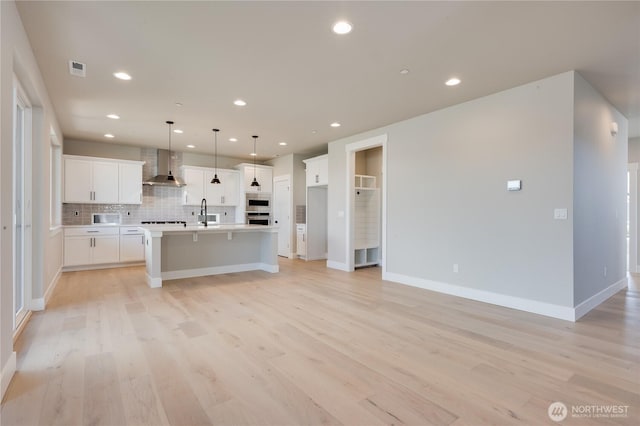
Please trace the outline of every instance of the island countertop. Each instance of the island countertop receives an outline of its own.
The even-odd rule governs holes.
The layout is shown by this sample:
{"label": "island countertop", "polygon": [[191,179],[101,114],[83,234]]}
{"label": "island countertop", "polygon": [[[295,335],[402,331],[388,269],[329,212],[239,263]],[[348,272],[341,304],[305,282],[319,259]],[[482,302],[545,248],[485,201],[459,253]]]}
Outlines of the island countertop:
{"label": "island countertop", "polygon": [[141,230],[153,233],[170,234],[190,233],[194,232],[203,233],[245,232],[253,232],[258,231],[277,232],[278,227],[275,226],[240,224],[229,224],[211,225],[205,226],[201,224],[187,224],[186,226],[178,224],[149,224],[147,225],[138,226]]}

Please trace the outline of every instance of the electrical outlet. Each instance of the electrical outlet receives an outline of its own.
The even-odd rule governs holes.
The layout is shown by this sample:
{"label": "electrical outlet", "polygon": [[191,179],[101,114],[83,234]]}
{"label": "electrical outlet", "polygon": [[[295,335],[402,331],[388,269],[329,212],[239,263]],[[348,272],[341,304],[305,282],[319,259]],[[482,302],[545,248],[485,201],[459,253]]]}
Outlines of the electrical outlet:
{"label": "electrical outlet", "polygon": [[456,264],[453,264],[453,271],[454,273],[458,273],[459,271],[459,266],[456,262]]}

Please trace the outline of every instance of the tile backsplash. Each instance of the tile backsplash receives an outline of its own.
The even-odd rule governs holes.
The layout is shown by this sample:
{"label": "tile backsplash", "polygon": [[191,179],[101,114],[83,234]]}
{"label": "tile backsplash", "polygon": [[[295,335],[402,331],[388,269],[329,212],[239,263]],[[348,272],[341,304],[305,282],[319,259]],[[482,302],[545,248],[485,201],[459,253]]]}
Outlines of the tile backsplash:
{"label": "tile backsplash", "polygon": [[[63,225],[91,225],[92,213],[121,213],[121,224],[139,224],[143,221],[154,220],[170,220],[185,221],[189,223],[197,223],[197,216],[200,211],[199,207],[193,206],[182,206],[183,188],[152,186],[143,186],[143,201],[141,205],[114,204],[63,204],[62,215]],[[142,160],[146,162],[143,168],[143,180],[156,175],[156,149],[142,149]],[[208,206],[208,213],[220,213],[220,219],[222,223],[235,223],[235,207],[224,207]],[[178,171],[182,160],[181,153],[175,153],[174,166]]]}

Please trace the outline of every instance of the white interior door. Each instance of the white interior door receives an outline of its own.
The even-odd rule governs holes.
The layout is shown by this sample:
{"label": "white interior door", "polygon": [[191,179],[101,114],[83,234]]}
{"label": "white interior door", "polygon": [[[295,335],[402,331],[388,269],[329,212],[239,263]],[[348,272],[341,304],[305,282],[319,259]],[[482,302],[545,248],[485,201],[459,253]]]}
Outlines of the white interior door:
{"label": "white interior door", "polygon": [[279,227],[278,234],[278,256],[290,257],[291,253],[291,203],[290,180],[288,176],[274,178],[274,202],[273,213],[274,225]]}

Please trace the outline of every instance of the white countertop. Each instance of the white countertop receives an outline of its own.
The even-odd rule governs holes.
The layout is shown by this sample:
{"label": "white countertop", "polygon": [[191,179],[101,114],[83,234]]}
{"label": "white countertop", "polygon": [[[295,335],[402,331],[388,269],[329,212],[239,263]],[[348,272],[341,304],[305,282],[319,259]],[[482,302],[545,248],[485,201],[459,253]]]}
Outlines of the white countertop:
{"label": "white countertop", "polygon": [[195,224],[187,224],[187,226],[176,224],[149,224],[137,226],[146,231],[152,232],[171,233],[175,234],[182,233],[189,233],[193,232],[204,233],[229,232],[236,232],[240,231],[245,232],[275,232],[279,226],[252,225],[244,224],[231,224],[211,225],[207,226]]}

